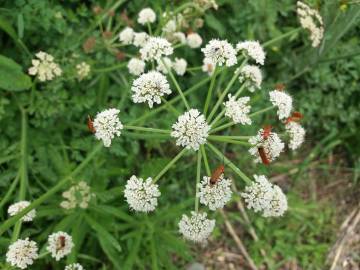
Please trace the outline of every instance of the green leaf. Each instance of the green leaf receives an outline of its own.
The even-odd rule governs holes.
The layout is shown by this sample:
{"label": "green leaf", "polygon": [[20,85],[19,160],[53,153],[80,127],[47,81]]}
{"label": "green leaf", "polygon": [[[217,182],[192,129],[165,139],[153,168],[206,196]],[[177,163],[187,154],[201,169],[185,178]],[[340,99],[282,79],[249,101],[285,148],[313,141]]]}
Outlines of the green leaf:
{"label": "green leaf", "polygon": [[219,36],[224,36],[226,30],[224,26],[216,17],[211,14],[209,14],[205,16],[205,19],[206,25],[218,32]]}
{"label": "green leaf", "polygon": [[32,84],[30,77],[23,73],[22,71],[22,67],[16,63],[16,62],[11,59],[4,56],[0,55],[0,89],[2,89],[10,91],[20,91],[25,90],[30,88]]}

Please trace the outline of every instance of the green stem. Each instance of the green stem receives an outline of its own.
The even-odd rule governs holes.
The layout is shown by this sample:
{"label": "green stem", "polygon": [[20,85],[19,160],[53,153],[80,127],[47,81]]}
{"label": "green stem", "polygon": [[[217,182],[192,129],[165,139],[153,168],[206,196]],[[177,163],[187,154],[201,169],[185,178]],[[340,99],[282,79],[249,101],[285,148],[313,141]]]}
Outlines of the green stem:
{"label": "green stem", "polygon": [[128,125],[124,125],[124,128],[128,130],[132,130],[141,131],[150,132],[166,134],[170,134],[171,132],[170,130],[166,130],[153,128],[140,127]]}
{"label": "green stem", "polygon": [[151,26],[149,22],[145,23],[147,24],[148,32],[151,37],[152,35],[152,31]]}
{"label": "green stem", "polygon": [[170,134],[161,134],[155,133],[157,134],[147,133],[136,133],[124,131],[124,133],[123,131],[124,136],[132,138],[141,139],[146,140],[144,139],[154,140],[152,139],[166,140],[170,138]]}
{"label": "green stem", "polygon": [[216,64],[215,69],[211,77],[211,82],[208,91],[205,104],[204,107],[204,115],[206,118],[206,116],[211,99],[213,90],[214,89],[215,81],[217,74],[218,67]]}
{"label": "green stem", "polygon": [[216,139],[220,138],[219,139],[223,138],[225,139],[240,140],[247,140],[251,138],[251,136],[233,136],[217,135],[211,135],[210,134],[209,139]]}
{"label": "green stem", "polygon": [[19,181],[19,173],[11,184],[9,189],[7,191],[5,195],[1,201],[0,204],[0,208],[1,210],[6,203],[7,203],[13,192]]}
{"label": "green stem", "polygon": [[167,106],[165,107],[169,109],[169,111],[170,111],[176,116],[178,116],[180,113],[173,105],[168,102],[165,98],[161,97],[162,102]]}
{"label": "green stem", "polygon": [[210,141],[214,141],[228,143],[234,144],[238,145],[251,146],[251,144],[247,142],[241,141],[230,139],[218,137],[214,137],[216,138],[209,138]]}
{"label": "green stem", "polygon": [[288,32],[278,36],[279,37],[276,37],[262,44],[262,48],[263,46],[264,48],[274,44],[275,43],[294,34],[298,32],[303,28],[300,27],[295,29],[294,29]]}
{"label": "green stem", "polygon": [[202,70],[202,66],[197,66],[195,67],[189,67],[188,66],[187,71],[195,71]]}
{"label": "green stem", "polygon": [[171,70],[172,69],[168,67],[165,61],[161,57],[161,61],[166,68],[169,74],[171,79],[173,82],[175,86],[175,87],[180,95],[188,111],[189,109],[190,111],[190,107],[183,92],[180,87],[178,83]]}
{"label": "green stem", "polygon": [[183,149],[160,171],[157,176],[154,177],[153,182],[154,183],[156,183],[171,167],[172,166],[187,152],[187,149],[185,148]]}
{"label": "green stem", "polygon": [[201,150],[202,156],[204,160],[205,167],[207,175],[210,176],[211,176],[211,172],[207,157],[206,151],[204,145],[201,145]]}
{"label": "green stem", "polygon": [[93,69],[93,72],[99,72],[97,73],[108,72],[113,71],[121,68],[127,65],[127,62],[125,62],[112,66],[104,68]]}
{"label": "green stem", "polygon": [[98,143],[89,154],[69,175],[62,179],[53,187],[44,194],[37,199],[32,202],[28,207],[23,210],[18,214],[8,219],[0,225],[0,236],[8,229],[12,226],[26,214],[33,209],[40,205],[47,200],[57,192],[70,180],[85,168],[88,164],[97,154],[103,147],[101,143]]}
{"label": "green stem", "polygon": [[199,186],[201,175],[201,153],[202,152],[198,151],[197,156],[197,167],[196,182],[196,186],[195,203],[195,212],[198,212],[199,204],[199,195],[198,197]]}
{"label": "green stem", "polygon": [[183,43],[179,43],[174,45],[173,44],[173,49],[179,48],[185,46],[185,44]]}
{"label": "green stem", "polygon": [[41,259],[48,255],[49,254],[51,253],[48,251],[45,252],[39,255],[37,259]]}
{"label": "green stem", "polygon": [[235,125],[236,125],[236,123],[232,121],[230,122],[225,124],[211,130],[210,133],[210,134],[213,133],[217,132],[232,126]]}
{"label": "green stem", "polygon": [[271,110],[275,108],[275,106],[272,106],[268,107],[264,109],[258,111],[251,114],[249,114],[249,116],[250,118],[258,115]]}
{"label": "green stem", "polygon": [[224,160],[226,162],[226,166],[229,166],[243,181],[247,184],[251,184],[252,182],[250,178],[248,177],[235,165],[225,156],[214,146],[210,143],[207,143],[208,147],[220,158]]}

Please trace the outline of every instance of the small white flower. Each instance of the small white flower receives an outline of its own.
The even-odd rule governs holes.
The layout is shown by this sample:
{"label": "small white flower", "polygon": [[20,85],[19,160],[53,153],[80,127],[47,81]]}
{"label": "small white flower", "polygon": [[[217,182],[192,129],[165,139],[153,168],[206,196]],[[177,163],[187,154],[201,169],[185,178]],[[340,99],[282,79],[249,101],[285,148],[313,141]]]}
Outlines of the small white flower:
{"label": "small white flower", "polygon": [[239,42],[236,47],[236,50],[239,51],[244,51],[246,54],[248,56],[254,60],[257,63],[261,65],[264,65],[265,57],[265,53],[262,47],[258,41],[246,41],[242,42]]}
{"label": "small white flower", "polygon": [[190,33],[189,35],[188,33],[186,40],[187,38],[187,43],[190,48],[198,48],[200,47],[202,43],[202,39],[200,35],[196,33]]}
{"label": "small white flower", "polygon": [[94,120],[93,124],[95,131],[95,136],[98,140],[102,140],[105,147],[109,147],[111,144],[111,140],[116,136],[120,137],[119,136],[121,135],[121,131],[123,128],[123,126],[118,117],[120,110],[112,108],[103,111],[97,114]]}
{"label": "small white flower", "polygon": [[72,209],[77,207],[84,208],[82,209],[88,208],[89,203],[91,199],[96,195],[92,193],[91,194],[90,187],[86,182],[82,181],[81,180],[78,184],[73,186],[68,190],[62,193],[62,196],[66,199],[60,203],[60,206],[65,209]]}
{"label": "small white flower", "polygon": [[145,44],[140,50],[141,56],[142,59],[146,61],[151,60],[160,60],[161,57],[171,55],[173,52],[173,48],[169,42],[165,39],[160,37],[150,37]]}
{"label": "small white flower", "polygon": [[[261,71],[258,66],[252,65],[246,65],[240,70],[239,81],[242,83],[246,83],[248,88],[250,92],[254,92],[256,88],[260,89],[262,81],[262,76]],[[238,69],[237,72],[239,71]]]}
{"label": "small white flower", "polygon": [[236,99],[234,95],[233,97],[230,93],[228,96],[229,100],[225,102],[224,101],[225,109],[225,116],[229,117],[230,118],[236,123],[240,123],[243,125],[250,125],[252,122],[248,115],[250,111],[251,107],[248,103],[251,99],[248,97],[242,97],[237,100]]}
{"label": "small white flower", "polygon": [[21,240],[23,239],[19,239],[9,246],[6,255],[6,260],[11,266],[16,267],[23,269],[25,269],[30,265],[32,265],[34,260],[38,259],[38,250],[37,243],[26,238],[27,239]]}
{"label": "small white flower", "polygon": [[293,121],[291,121],[285,125],[286,130],[290,137],[289,148],[293,150],[299,148],[304,141],[305,137],[305,131],[303,127],[299,124]]}
{"label": "small white flower", "polygon": [[174,20],[169,20],[162,29],[163,32],[167,34],[172,33],[174,33],[175,32],[177,28],[176,21]]}
{"label": "small white flower", "polygon": [[85,270],[81,264],[77,263],[72,263],[74,264],[67,265],[64,270]]}
{"label": "small white flower", "polygon": [[269,93],[271,102],[274,106],[278,107],[277,113],[280,120],[282,120],[290,116],[290,115],[292,108],[292,100],[291,96],[286,93],[282,91],[276,90],[274,90]]}
{"label": "small white flower", "polygon": [[[167,74],[168,73],[168,69],[171,69],[173,65],[173,64],[170,58],[166,57],[162,58],[163,61],[159,60],[157,60],[157,65],[156,69],[164,74]],[[165,64],[163,62],[164,60]]]}
{"label": "small white flower", "polygon": [[134,81],[131,90],[133,93],[132,98],[135,103],[143,103],[147,102],[149,107],[152,108],[154,103],[160,104],[162,96],[170,94],[171,92],[169,84],[165,76],[159,72],[155,71],[150,71],[150,72],[143,74],[138,78]]}
{"label": "small white flower", "polygon": [[127,67],[129,71],[129,73],[137,76],[143,73],[145,69],[145,62],[141,60],[136,58],[132,58],[128,63]]}
{"label": "small white flower", "polygon": [[202,180],[199,185],[199,193],[197,194],[200,199],[200,203],[201,203],[209,207],[209,209],[214,211],[219,208],[223,208],[226,203],[230,201],[232,193],[231,189],[231,185],[232,181],[229,179],[224,178],[223,173],[214,185],[210,183],[210,177],[204,176]]}
{"label": "small white flower", "polygon": [[141,10],[138,15],[138,20],[136,21],[140,24],[144,25],[148,23],[152,23],[155,22],[156,18],[156,15],[154,11],[150,8],[145,8]]}
{"label": "small white flower", "polygon": [[131,44],[133,42],[134,36],[134,30],[132,28],[128,27],[124,28],[120,33],[119,36],[119,40],[124,44]]}
{"label": "small white flower", "polygon": [[177,75],[182,76],[185,74],[187,66],[187,61],[185,59],[181,58],[175,58],[175,60],[173,64],[173,68]]}
{"label": "small white flower", "polygon": [[324,29],[323,20],[321,16],[317,10],[311,8],[307,5],[304,3],[298,0],[297,5],[297,14],[299,18],[300,23],[303,28],[309,31],[310,37],[311,42],[312,40],[312,46],[317,48],[320,44],[324,34]]}
{"label": "small white flower", "polygon": [[85,62],[81,62],[81,63],[76,65],[78,80],[80,81],[86,78],[90,73],[91,68],[90,65]]}
{"label": "small white flower", "polygon": [[204,58],[203,61],[202,71],[205,72],[207,72],[210,77],[213,73],[215,69],[215,64],[210,60],[212,59]]}
{"label": "small white flower", "polygon": [[206,242],[206,241],[212,232],[215,226],[215,220],[208,219],[206,213],[197,213],[192,210],[190,219],[185,213],[179,223],[179,232],[183,235],[185,239],[200,243]]}
{"label": "small white flower", "polygon": [[262,161],[261,157],[259,153],[259,148],[263,149],[267,160],[270,162],[274,161],[280,154],[284,149],[285,145],[284,144],[276,133],[272,132],[269,132],[268,136],[265,138],[263,129],[260,129],[257,134],[257,135],[250,138],[249,142],[254,146],[249,149],[250,154],[254,156],[257,163]]}
{"label": "small white flower", "polygon": [[64,232],[60,231],[49,235],[48,240],[48,245],[46,248],[51,254],[52,257],[57,261],[69,254],[74,246],[74,244],[70,235]]}
{"label": "small white flower", "polygon": [[272,197],[268,205],[269,206],[264,209],[263,216],[266,217],[276,217],[283,216],[283,215],[286,211],[288,209],[288,205],[286,196],[283,192],[279,186],[273,184]]}
{"label": "small white flower", "polygon": [[142,32],[140,33],[134,33],[133,45],[137,47],[143,47],[146,43],[149,37],[149,36],[146,32]]}
{"label": "small white flower", "polygon": [[[26,201],[20,201],[18,202],[13,204],[9,206],[8,210],[8,214],[11,216],[14,216],[30,205],[30,202]],[[30,211],[20,219],[24,222],[29,222],[33,220],[35,218],[36,214],[36,210],[34,209]]]}
{"label": "small white flower", "polygon": [[125,198],[131,209],[141,212],[147,212],[154,211],[158,204],[157,199],[161,194],[158,188],[157,184],[152,183],[152,178],[148,177],[145,181],[141,178],[137,178],[134,174],[127,182],[124,193]]}
{"label": "small white flower", "polygon": [[187,41],[186,38],[185,34],[181,32],[176,32],[171,35],[171,40],[176,41],[174,42],[178,42],[182,44],[186,44]]}
{"label": "small white flower", "polygon": [[237,62],[236,52],[232,45],[225,40],[212,39],[206,46],[206,47],[201,49],[201,50],[204,54],[205,58],[210,59],[210,61],[217,65],[221,66],[224,64],[229,67],[235,65]]}
{"label": "small white flower", "polygon": [[33,59],[32,62],[32,67],[29,68],[28,72],[30,75],[37,76],[38,78],[41,82],[53,80],[56,77],[60,76],[62,73],[62,71],[58,64],[55,63],[54,60],[53,56],[44,52],[41,51],[36,54],[37,59]]}
{"label": "small white flower", "polygon": [[179,116],[176,123],[172,125],[172,129],[171,136],[176,138],[176,145],[178,145],[197,151],[202,144],[206,143],[206,140],[209,134],[210,127],[207,123],[204,116],[196,109],[190,109],[190,110]]}

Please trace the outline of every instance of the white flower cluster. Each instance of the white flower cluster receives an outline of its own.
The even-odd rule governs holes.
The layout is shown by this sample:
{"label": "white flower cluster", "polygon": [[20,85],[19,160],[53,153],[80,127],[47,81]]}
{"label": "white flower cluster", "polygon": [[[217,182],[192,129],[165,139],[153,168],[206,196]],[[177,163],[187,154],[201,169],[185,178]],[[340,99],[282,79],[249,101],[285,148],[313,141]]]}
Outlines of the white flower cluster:
{"label": "white flower cluster", "polygon": [[23,240],[19,239],[10,245],[6,254],[6,260],[11,266],[20,268],[21,269],[25,269],[30,265],[32,265],[34,260],[38,259],[38,248],[36,242],[29,240],[29,238],[27,238]]}
{"label": "white flower cluster", "polygon": [[229,117],[230,118],[236,123],[240,123],[243,125],[250,125],[252,122],[249,116],[248,115],[250,111],[251,107],[248,103],[250,101],[250,97],[242,97],[236,100],[236,97],[229,94],[228,96],[229,100],[225,102],[224,101],[225,109],[225,116]]}
{"label": "white flower cluster", "polygon": [[264,65],[265,57],[265,53],[262,47],[258,41],[245,41],[243,42],[239,42],[236,46],[236,50],[238,51],[245,52],[246,55],[251,58],[257,63],[261,65]]}
{"label": "white flower cluster", "polygon": [[271,103],[275,106],[278,107],[277,113],[280,120],[282,120],[290,116],[290,115],[292,108],[292,100],[291,96],[286,93],[282,91],[276,90],[274,90],[269,93]]}
{"label": "white flower cluster", "polygon": [[155,60],[160,60],[162,57],[167,56],[173,54],[173,48],[171,44],[164,38],[158,37],[150,37],[145,44],[140,50],[141,57],[144,61]]}
{"label": "white flower cluster", "polygon": [[266,157],[266,159],[270,162],[271,162],[277,158],[284,149],[285,145],[284,144],[276,133],[270,131],[268,135],[265,139],[264,136],[264,129],[260,129],[257,134],[258,135],[251,137],[248,142],[254,146],[249,149],[250,154],[254,156],[257,163],[262,162],[262,158],[259,153],[259,148],[262,148]]}
{"label": "white flower cluster", "polygon": [[119,39],[121,43],[128,45],[132,44],[133,45],[137,47],[143,47],[147,41],[149,37],[149,35],[145,32],[141,32],[137,33],[130,27],[125,27],[119,34]]}
{"label": "white flower cluster", "polygon": [[132,97],[133,102],[138,103],[143,103],[147,102],[149,107],[152,108],[154,103],[161,104],[161,97],[165,95],[171,94],[171,90],[168,82],[165,76],[159,72],[155,71],[151,71],[143,74],[132,83],[131,91],[133,92]]}
{"label": "white flower cluster", "polygon": [[175,61],[173,61],[169,58],[167,57],[162,58],[163,61],[157,61],[157,70],[163,73],[163,74],[167,74],[168,73],[168,69],[173,69],[177,75],[182,76],[185,74],[187,66],[187,62],[185,59],[181,58],[175,58]]}
{"label": "white flower cluster", "polygon": [[65,209],[72,209],[78,207],[85,209],[88,208],[89,203],[91,199],[96,195],[90,192],[90,186],[88,186],[86,182],[82,181],[81,180],[78,184],[73,186],[68,190],[62,193],[62,196],[66,199],[60,203],[60,206]]}
{"label": "white flower cluster", "polygon": [[150,8],[145,8],[141,10],[138,15],[138,20],[136,21],[140,24],[144,25],[148,23],[152,23],[155,22],[156,18],[156,15],[154,11]]}
{"label": "white flower cluster", "polygon": [[149,35],[145,32],[142,32],[138,33],[134,33],[133,41],[132,44],[137,47],[143,47],[146,43],[149,37]]}
{"label": "white flower cluster", "polygon": [[77,263],[72,263],[74,264],[67,265],[64,270],[85,270],[81,264]]}
{"label": "white flower cluster", "polygon": [[212,39],[205,47],[200,50],[204,53],[205,58],[210,60],[213,63],[217,65],[221,66],[224,64],[229,67],[235,65],[237,62],[236,52],[232,45],[225,40]]}
{"label": "white flower cluster", "polygon": [[48,81],[49,81],[61,75],[62,71],[58,64],[57,65],[54,61],[54,57],[51,55],[41,51],[36,54],[37,59],[33,59],[32,62],[32,67],[29,68],[28,72],[30,75],[37,76],[38,78],[41,82]]}
{"label": "white flower cluster", "polygon": [[164,58],[157,60],[157,67],[156,69],[164,74],[167,74],[168,72],[168,68],[169,70],[171,69],[173,64],[170,58],[166,57],[162,57]]}
{"label": "white flower cluster", "polygon": [[[9,206],[8,210],[8,214],[11,216],[14,216],[30,205],[30,202],[26,201],[20,201],[18,202],[13,204]],[[21,220],[24,222],[29,222],[33,220],[36,216],[36,210],[34,209],[33,209],[21,218]]]}
{"label": "white flower cluster", "polygon": [[204,116],[196,109],[190,109],[190,110],[179,116],[176,123],[172,125],[172,129],[171,136],[176,138],[176,145],[178,145],[197,151],[201,145],[205,143],[210,131],[210,127],[207,123]]}
{"label": "white flower cluster", "polygon": [[230,201],[232,193],[231,187],[232,181],[229,179],[225,178],[223,173],[214,185],[210,181],[211,178],[207,176],[204,176],[202,181],[200,182],[199,187],[198,197],[199,197],[201,203],[209,207],[209,209],[214,211],[219,208],[223,208],[226,203]]}
{"label": "white flower cluster", "polygon": [[289,148],[293,150],[294,150],[300,147],[300,145],[304,142],[305,136],[305,131],[303,127],[299,124],[293,121],[291,121],[285,125],[286,130],[290,137]]}
{"label": "white flower cluster", "polygon": [[199,48],[201,45],[203,41],[200,35],[196,33],[189,33],[186,38],[186,42],[187,44],[190,48]]}
{"label": "white flower cluster", "polygon": [[158,188],[158,185],[152,182],[152,178],[147,178],[145,181],[141,178],[137,178],[134,174],[127,182],[124,193],[125,198],[131,209],[141,212],[147,212],[154,211],[158,204],[157,199],[161,194]]}
{"label": "white flower cluster", "polygon": [[324,29],[323,20],[318,11],[309,7],[309,6],[304,3],[298,0],[297,5],[297,14],[299,18],[300,23],[303,28],[309,31],[310,35],[310,39],[312,42],[312,46],[317,48],[320,44],[324,34]]}
{"label": "white flower cluster", "polygon": [[84,79],[89,76],[91,69],[90,65],[85,62],[81,62],[81,63],[76,65],[76,67],[78,79],[80,81]]}
{"label": "white flower cluster", "polygon": [[48,245],[46,248],[51,254],[52,257],[57,261],[69,254],[74,246],[74,244],[70,235],[64,232],[60,231],[49,235],[48,240]]}
{"label": "white flower cluster", "polygon": [[129,60],[127,67],[129,71],[130,74],[137,76],[143,73],[145,69],[145,62],[141,60],[136,58],[133,58]]}
{"label": "white flower cluster", "polygon": [[207,213],[199,213],[192,211],[190,219],[185,213],[179,223],[179,229],[180,233],[185,237],[183,238],[196,242],[201,243],[205,242],[212,232],[215,226],[215,220],[211,220],[207,218]]}
{"label": "white flower cluster", "polygon": [[109,147],[111,144],[112,139],[116,136],[120,136],[121,135],[121,131],[123,128],[123,126],[118,117],[120,110],[112,108],[103,111],[97,114],[94,120],[93,125],[93,126],[95,130],[95,136],[98,140],[102,140],[105,147]]}
{"label": "white flower cluster", "polygon": [[[262,76],[261,71],[258,66],[252,65],[246,65],[240,70],[239,81],[242,83],[246,83],[247,87],[250,92],[254,92],[256,88],[260,89],[262,81]],[[236,72],[239,72],[238,68]]]}
{"label": "white flower cluster", "polygon": [[263,217],[275,217],[282,216],[286,211],[288,207],[287,201],[286,197],[280,188],[276,185],[271,184],[264,175],[259,175],[261,176],[254,175],[255,181],[249,186],[245,187],[245,192],[241,193],[241,195],[244,199],[247,205],[247,208],[252,209],[256,212],[262,212]]}

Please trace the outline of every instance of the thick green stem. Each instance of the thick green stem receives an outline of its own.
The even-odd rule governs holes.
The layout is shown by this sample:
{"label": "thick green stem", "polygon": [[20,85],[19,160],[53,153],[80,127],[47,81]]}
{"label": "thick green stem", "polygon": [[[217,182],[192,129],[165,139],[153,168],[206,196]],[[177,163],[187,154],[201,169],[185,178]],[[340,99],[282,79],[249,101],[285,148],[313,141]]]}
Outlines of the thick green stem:
{"label": "thick green stem", "polygon": [[300,31],[302,28],[300,27],[295,29],[294,29],[288,32],[278,36],[279,37],[276,37],[262,44],[262,45],[264,48],[274,44],[275,43],[296,33]]}
{"label": "thick green stem", "polygon": [[156,183],[171,167],[172,166],[187,152],[187,149],[185,148],[180,152],[159,172],[157,176],[154,177],[153,182],[154,183]]}
{"label": "thick green stem", "polygon": [[210,176],[211,176],[211,171],[208,161],[206,151],[204,145],[201,146],[201,151],[203,159],[204,159],[204,163],[207,175]]}
{"label": "thick green stem", "polygon": [[216,76],[217,76],[218,70],[219,67],[216,64],[215,69],[211,77],[211,82],[208,91],[205,104],[204,107],[204,115],[206,118],[206,116],[209,106],[211,100],[212,94],[214,88]]}
{"label": "thick green stem", "polygon": [[166,134],[170,134],[171,132],[170,130],[166,130],[153,128],[140,127],[128,125],[124,125],[124,129],[131,130],[141,131],[157,133]]}
{"label": "thick green stem", "polygon": [[196,186],[195,199],[195,212],[198,212],[199,204],[199,195],[198,197],[199,186],[201,175],[201,153],[202,152],[198,151],[197,156],[197,165],[196,182]]}
{"label": "thick green stem", "polygon": [[152,35],[152,31],[151,26],[149,22],[145,23],[147,24],[148,32],[151,37]]}

